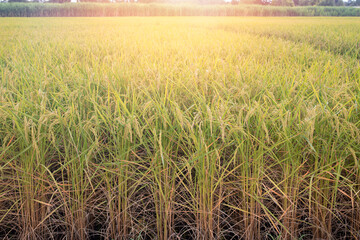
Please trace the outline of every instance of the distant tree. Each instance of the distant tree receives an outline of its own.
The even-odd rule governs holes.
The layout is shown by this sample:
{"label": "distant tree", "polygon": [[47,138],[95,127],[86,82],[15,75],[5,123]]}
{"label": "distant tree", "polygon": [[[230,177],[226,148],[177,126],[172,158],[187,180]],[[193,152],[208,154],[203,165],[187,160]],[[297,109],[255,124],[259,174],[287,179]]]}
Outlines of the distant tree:
{"label": "distant tree", "polygon": [[319,0],[298,0],[298,4],[294,3],[297,5],[302,6],[313,6],[318,4],[319,2]]}
{"label": "distant tree", "polygon": [[256,4],[264,5],[266,3],[262,0],[255,0],[253,1],[255,5]]}
{"label": "distant tree", "polygon": [[322,0],[316,5],[323,6],[335,6],[335,0]]}
{"label": "distant tree", "polygon": [[64,3],[71,2],[71,0],[51,0],[48,2],[53,3]]}
{"label": "distant tree", "polygon": [[273,0],[271,3],[271,5],[280,6],[294,6],[294,4],[293,0]]}
{"label": "distant tree", "polygon": [[78,2],[90,2],[105,3],[110,3],[110,0],[81,0]]}
{"label": "distant tree", "polygon": [[357,4],[356,0],[350,0],[348,1],[347,1],[345,5],[348,6],[357,6]]}
{"label": "distant tree", "polygon": [[335,5],[338,6],[344,6],[344,4],[343,0],[335,0]]}
{"label": "distant tree", "polygon": [[242,2],[240,3],[247,4],[254,4],[263,5],[267,5],[271,4],[271,1],[273,0],[239,0]]}
{"label": "distant tree", "polygon": [[8,2],[27,2],[27,0],[8,0]]}

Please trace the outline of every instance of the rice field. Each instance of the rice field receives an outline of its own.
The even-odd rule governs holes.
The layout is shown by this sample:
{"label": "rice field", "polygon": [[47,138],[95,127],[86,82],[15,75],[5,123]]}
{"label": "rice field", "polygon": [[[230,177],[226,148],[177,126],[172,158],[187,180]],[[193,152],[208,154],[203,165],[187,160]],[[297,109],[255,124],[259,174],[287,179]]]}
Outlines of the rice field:
{"label": "rice field", "polygon": [[11,239],[260,239],[360,239],[360,45],[360,21],[356,18],[288,18],[134,17],[123,18],[2,18],[0,22],[0,239]]}

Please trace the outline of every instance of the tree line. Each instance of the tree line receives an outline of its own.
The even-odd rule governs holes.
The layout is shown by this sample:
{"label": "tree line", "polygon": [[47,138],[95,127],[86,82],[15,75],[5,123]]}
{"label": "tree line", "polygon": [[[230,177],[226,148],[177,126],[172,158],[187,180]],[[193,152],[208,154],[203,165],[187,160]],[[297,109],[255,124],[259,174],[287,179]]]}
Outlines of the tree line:
{"label": "tree line", "polygon": [[[241,4],[270,5],[277,6],[360,6],[360,0],[350,0],[345,2],[342,0],[233,0],[229,1],[221,0],[76,0],[76,2],[83,2],[106,3],[119,3],[123,2],[154,3],[194,3],[207,5],[208,4],[232,4],[234,5]],[[4,2],[37,2],[58,3],[62,3],[71,2],[71,0],[0,0]]]}
{"label": "tree line", "polygon": [[0,17],[99,17],[106,16],[110,17],[127,16],[360,16],[360,8],[350,7],[314,6],[297,6],[293,7],[287,6],[277,6],[253,4],[239,4],[235,5],[227,4],[162,4],[158,3],[144,4],[140,3],[136,4],[118,3],[65,3],[61,4],[57,3],[48,3],[44,4],[34,3],[8,3],[6,4],[0,4]]}

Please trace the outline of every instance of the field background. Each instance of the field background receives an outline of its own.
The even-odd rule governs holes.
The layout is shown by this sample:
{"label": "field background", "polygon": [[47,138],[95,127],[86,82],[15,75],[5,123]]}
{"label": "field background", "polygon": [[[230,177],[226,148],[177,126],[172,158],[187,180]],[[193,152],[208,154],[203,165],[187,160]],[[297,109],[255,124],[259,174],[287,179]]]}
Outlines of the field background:
{"label": "field background", "polygon": [[[299,0],[312,6],[294,6],[293,2],[291,6],[285,4],[286,0],[278,0],[284,4],[272,5],[240,4],[236,5],[226,4],[199,4],[181,3],[177,4],[165,3],[151,3],[147,4],[141,3],[65,3],[61,4],[57,3],[48,3],[44,4],[36,3],[6,3],[0,4],[0,17],[101,17],[134,16],[360,16],[360,8],[354,7],[344,7],[341,1],[342,5],[337,7],[331,6],[318,6],[310,1],[304,0]],[[320,4],[317,0],[313,0],[318,4]]]}
{"label": "field background", "polygon": [[6,239],[286,239],[360,239],[360,226],[360,128],[360,78],[359,57],[360,21],[354,18],[239,18],[174,17],[170,18],[23,18],[0,19],[0,238]]}

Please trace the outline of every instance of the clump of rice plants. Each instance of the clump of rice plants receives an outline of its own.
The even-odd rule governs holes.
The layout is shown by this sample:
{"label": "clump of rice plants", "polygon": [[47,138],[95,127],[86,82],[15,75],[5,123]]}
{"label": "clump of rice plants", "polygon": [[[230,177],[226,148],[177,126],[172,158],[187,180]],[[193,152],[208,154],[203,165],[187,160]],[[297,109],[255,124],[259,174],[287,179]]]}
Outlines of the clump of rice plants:
{"label": "clump of rice plants", "polygon": [[360,227],[360,108],[360,74],[358,44],[360,24],[356,18],[271,18],[222,18],[188,17],[183,18],[99,18],[3,19],[0,23],[0,193],[0,238],[5,239],[311,239],[359,239]]}

